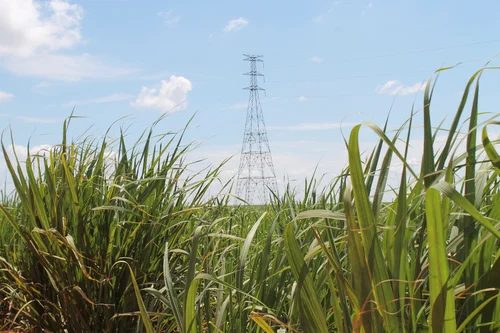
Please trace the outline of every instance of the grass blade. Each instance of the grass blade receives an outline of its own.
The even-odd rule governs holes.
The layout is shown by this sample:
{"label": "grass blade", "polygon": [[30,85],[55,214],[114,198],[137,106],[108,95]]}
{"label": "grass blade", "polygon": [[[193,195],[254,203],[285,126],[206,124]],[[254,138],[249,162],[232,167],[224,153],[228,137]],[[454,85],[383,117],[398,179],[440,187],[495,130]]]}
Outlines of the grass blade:
{"label": "grass blade", "polygon": [[327,333],[328,329],[326,325],[326,319],[324,315],[324,309],[322,308],[315,289],[307,266],[303,259],[303,256],[294,233],[294,222],[287,224],[285,231],[285,248],[287,257],[294,276],[297,282],[297,287],[296,292],[298,296],[298,300],[297,305],[301,322],[301,326],[308,332]]}
{"label": "grass blade", "polygon": [[456,331],[454,298],[453,291],[448,285],[449,273],[449,267],[446,252],[443,221],[441,214],[441,207],[440,192],[433,188],[429,188],[426,194],[426,204],[427,229],[429,249],[429,273],[430,295],[430,324],[433,332],[451,333]]}

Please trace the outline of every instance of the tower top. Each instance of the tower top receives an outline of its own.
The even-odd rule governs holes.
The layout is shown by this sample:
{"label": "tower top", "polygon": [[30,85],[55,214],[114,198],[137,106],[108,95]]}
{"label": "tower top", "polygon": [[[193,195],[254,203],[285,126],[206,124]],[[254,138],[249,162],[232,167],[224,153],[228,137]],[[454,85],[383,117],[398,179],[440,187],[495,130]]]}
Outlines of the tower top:
{"label": "tower top", "polygon": [[263,58],[263,55],[255,55],[243,54],[246,58],[242,60],[247,61],[255,61],[262,62],[264,61],[260,58]]}
{"label": "tower top", "polygon": [[266,90],[259,86],[257,81],[257,77],[264,77],[264,75],[258,72],[256,68],[256,63],[258,62],[262,62],[264,61],[260,58],[264,57],[261,55],[250,55],[244,54],[245,57],[244,61],[249,61],[251,62],[250,67],[250,71],[246,73],[242,74],[245,75],[250,76],[250,86],[243,88],[243,89],[252,91],[259,90]]}

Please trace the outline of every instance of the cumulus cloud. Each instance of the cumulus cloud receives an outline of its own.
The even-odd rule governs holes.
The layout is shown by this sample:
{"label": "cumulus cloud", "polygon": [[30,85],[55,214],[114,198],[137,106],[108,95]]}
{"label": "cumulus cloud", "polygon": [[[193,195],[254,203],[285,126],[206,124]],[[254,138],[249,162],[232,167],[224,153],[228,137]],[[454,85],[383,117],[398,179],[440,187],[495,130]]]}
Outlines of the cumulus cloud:
{"label": "cumulus cloud", "polygon": [[249,24],[248,20],[242,17],[236,19],[230,20],[224,28],[225,33],[226,32],[229,32],[238,31],[242,29]]}
{"label": "cumulus cloud", "polygon": [[0,102],[3,102],[12,100],[14,96],[13,94],[2,91],[0,91]]}
{"label": "cumulus cloud", "polygon": [[151,88],[143,86],[139,95],[134,102],[131,103],[132,106],[140,108],[153,108],[165,112],[173,112],[182,110],[187,108],[187,98],[188,92],[192,90],[192,84],[186,77],[172,75],[169,80],[162,80],[159,88]]}
{"label": "cumulus cloud", "polygon": [[408,86],[397,80],[391,80],[382,85],[378,86],[375,91],[381,95],[408,95],[417,93],[417,92],[425,90],[426,84],[425,82],[418,82],[413,85]]}
{"label": "cumulus cloud", "polygon": [[37,49],[51,50],[51,51],[70,48],[81,42],[80,23],[83,17],[83,10],[81,6],[62,0],[53,0],[43,3],[33,0],[18,0],[14,1],[0,1],[0,55],[27,57],[33,55]]}
{"label": "cumulus cloud", "polygon": [[304,96],[300,96],[299,98],[298,96],[298,101],[302,102],[306,102],[308,99],[308,98]]}
{"label": "cumulus cloud", "polygon": [[99,60],[87,54],[77,55],[60,55],[57,51],[70,49],[83,42],[81,31],[81,22],[83,18],[83,8],[66,0],[17,0],[13,1],[5,0],[0,0],[0,63],[6,70],[19,75],[41,77],[58,80],[75,81],[87,78],[103,78],[120,76],[134,71],[133,70],[113,67],[104,64]]}

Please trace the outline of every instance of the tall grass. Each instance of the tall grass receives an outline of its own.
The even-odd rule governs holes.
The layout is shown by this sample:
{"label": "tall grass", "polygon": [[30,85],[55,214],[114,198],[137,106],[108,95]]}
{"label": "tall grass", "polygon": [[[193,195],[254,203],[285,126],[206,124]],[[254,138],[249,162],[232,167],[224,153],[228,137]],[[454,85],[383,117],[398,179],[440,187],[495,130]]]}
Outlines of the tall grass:
{"label": "tall grass", "polygon": [[208,170],[201,180],[195,180],[196,175],[186,175],[187,165],[182,161],[189,146],[181,147],[180,138],[173,136],[161,136],[163,143],[155,144],[152,130],[146,131],[135,146],[128,149],[122,134],[114,146],[105,138],[100,142],[85,140],[79,143],[67,142],[69,120],[64,124],[62,143],[37,156],[29,155],[24,166],[15,156],[11,160],[7,147],[3,145],[4,157],[15,185],[15,197],[0,207],[2,213],[1,292],[14,317],[7,318],[17,322],[21,320],[37,328],[60,332],[66,329],[73,332],[126,331],[138,325],[134,312],[139,309],[132,282],[136,281],[141,285],[159,278],[162,271],[163,244],[167,238],[174,247],[195,229],[195,219],[204,216],[196,213],[201,210],[213,218],[217,217],[217,209],[212,206],[213,200],[206,201],[204,195],[219,170]]}
{"label": "tall grass", "polygon": [[[421,113],[412,112],[407,122],[393,133],[368,122],[354,127],[346,141],[348,156],[345,171],[322,190],[316,181],[306,181],[303,196],[298,198],[290,187],[266,206],[253,207],[228,205],[227,183],[219,196],[207,197],[208,189],[217,178],[222,165],[193,176],[185,159],[190,146],[182,146],[182,134],[154,136],[152,127],[129,149],[122,134],[115,144],[108,140],[68,142],[68,123],[64,123],[62,143],[37,156],[30,155],[24,165],[3,146],[4,156],[15,185],[15,196],[2,198],[0,225],[0,293],[4,327],[24,327],[34,331],[71,332],[275,332],[279,327],[294,332],[492,332],[500,329],[500,194],[499,187],[500,159],[487,129],[500,124],[492,120],[480,122],[479,81],[482,73],[493,68],[483,68],[470,78],[449,130],[432,127],[431,108],[435,79],[428,80]],[[422,161],[418,169],[408,163],[410,141],[418,130],[412,123],[422,115],[424,120]],[[359,148],[359,134],[365,128],[380,137],[371,154],[363,155]],[[463,144],[466,152],[461,153],[461,120],[468,126]],[[397,184],[388,180],[396,165],[400,165]],[[444,146],[436,144],[439,133],[447,133]]]}

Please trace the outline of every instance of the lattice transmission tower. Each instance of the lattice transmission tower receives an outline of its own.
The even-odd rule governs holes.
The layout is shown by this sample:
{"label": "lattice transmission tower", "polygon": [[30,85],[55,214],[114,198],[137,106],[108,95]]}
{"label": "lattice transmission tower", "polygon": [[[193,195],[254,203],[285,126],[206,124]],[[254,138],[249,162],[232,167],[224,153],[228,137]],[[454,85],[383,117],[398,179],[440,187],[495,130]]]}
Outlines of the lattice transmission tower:
{"label": "lattice transmission tower", "polygon": [[265,90],[258,86],[258,77],[263,75],[257,71],[257,62],[263,62],[261,55],[245,55],[244,61],[250,61],[250,71],[244,75],[250,76],[250,86],[243,89],[249,90],[249,96],[245,127],[241,152],[240,163],[237,178],[236,195],[251,204],[260,204],[267,203],[272,191],[277,194],[277,183],[270,149],[259,95],[259,90]]}

